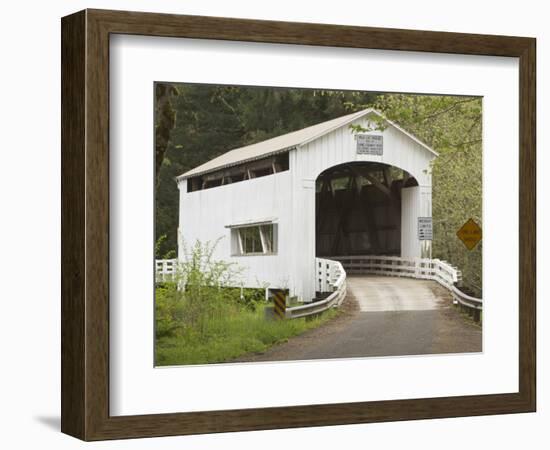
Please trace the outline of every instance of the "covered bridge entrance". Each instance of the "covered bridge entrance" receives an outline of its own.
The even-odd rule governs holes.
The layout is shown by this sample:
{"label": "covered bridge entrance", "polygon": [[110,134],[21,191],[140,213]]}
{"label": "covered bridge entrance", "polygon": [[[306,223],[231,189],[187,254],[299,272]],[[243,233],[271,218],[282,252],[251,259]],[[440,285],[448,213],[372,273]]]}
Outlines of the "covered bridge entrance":
{"label": "covered bridge entrance", "polygon": [[[180,194],[178,259],[183,260],[186,256],[185,249],[195,242],[217,242],[212,258],[238,264],[242,269],[242,278],[237,281],[239,286],[289,290],[289,295],[306,304],[317,297],[317,292],[335,291],[333,283],[342,283],[339,259],[347,270],[345,257],[360,256],[398,257],[408,259],[429,257],[430,236],[420,236],[419,223],[431,223],[431,163],[438,153],[373,109],[366,109],[264,141],[229,151],[179,176],[177,180]],[[320,266],[330,269],[327,276],[319,277]]]}
{"label": "covered bridge entrance", "polygon": [[419,186],[417,180],[406,172],[393,166],[381,163],[369,162],[351,162],[335,166],[322,172],[317,179],[316,186],[316,257],[363,255],[376,255],[401,256],[402,189]]}

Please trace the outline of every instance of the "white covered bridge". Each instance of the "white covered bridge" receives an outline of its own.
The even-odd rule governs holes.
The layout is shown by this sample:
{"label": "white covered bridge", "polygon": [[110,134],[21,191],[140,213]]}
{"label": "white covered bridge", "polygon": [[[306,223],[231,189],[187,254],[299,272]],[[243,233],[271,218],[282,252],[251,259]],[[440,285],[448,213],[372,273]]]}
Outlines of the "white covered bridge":
{"label": "white covered bridge", "polygon": [[[255,144],[232,150],[177,177],[180,194],[179,221],[179,257],[184,258],[183,248],[197,241],[218,241],[214,258],[238,263],[244,270],[241,285],[245,287],[266,287],[270,289],[288,289],[289,295],[309,304],[323,291],[339,290],[333,301],[339,302],[345,294],[345,273],[340,262],[349,273],[374,273],[434,279],[452,290],[460,272],[446,264],[431,258],[431,197],[432,193],[431,162],[438,156],[435,151],[373,109],[367,109]],[[159,261],[159,272],[168,263]]]}

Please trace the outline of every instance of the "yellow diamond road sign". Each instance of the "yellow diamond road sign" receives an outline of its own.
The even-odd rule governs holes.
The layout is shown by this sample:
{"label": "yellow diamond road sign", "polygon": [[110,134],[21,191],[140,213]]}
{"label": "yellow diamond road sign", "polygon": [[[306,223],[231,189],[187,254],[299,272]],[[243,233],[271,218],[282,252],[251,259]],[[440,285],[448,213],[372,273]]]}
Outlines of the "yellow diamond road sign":
{"label": "yellow diamond road sign", "polygon": [[479,242],[482,238],[482,231],[479,225],[473,220],[469,219],[457,232],[458,237],[464,244],[468,249],[468,250],[472,250]]}

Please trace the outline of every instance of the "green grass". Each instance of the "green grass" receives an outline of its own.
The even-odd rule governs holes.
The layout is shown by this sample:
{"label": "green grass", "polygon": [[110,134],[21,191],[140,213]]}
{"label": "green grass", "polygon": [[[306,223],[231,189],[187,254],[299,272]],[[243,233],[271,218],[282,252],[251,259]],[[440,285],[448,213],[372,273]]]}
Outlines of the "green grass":
{"label": "green grass", "polygon": [[209,319],[200,336],[196,333],[190,332],[184,332],[177,335],[167,335],[156,338],[156,366],[201,364],[227,362],[247,353],[264,351],[273,345],[285,341],[310,329],[317,327],[337,315],[337,310],[330,310],[314,318],[309,319],[275,320],[266,318],[265,313],[266,305],[258,305],[255,311],[244,309],[230,316]]}

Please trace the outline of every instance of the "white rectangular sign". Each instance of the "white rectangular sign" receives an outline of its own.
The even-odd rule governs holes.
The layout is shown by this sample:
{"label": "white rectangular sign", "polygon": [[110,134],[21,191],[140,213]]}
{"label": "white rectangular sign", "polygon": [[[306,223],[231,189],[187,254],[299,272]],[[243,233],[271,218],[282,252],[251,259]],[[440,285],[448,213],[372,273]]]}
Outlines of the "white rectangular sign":
{"label": "white rectangular sign", "polygon": [[357,154],[368,155],[374,155],[383,156],[383,135],[356,134]]}
{"label": "white rectangular sign", "polygon": [[432,217],[418,217],[418,236],[419,240],[433,240],[433,234]]}

